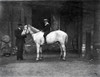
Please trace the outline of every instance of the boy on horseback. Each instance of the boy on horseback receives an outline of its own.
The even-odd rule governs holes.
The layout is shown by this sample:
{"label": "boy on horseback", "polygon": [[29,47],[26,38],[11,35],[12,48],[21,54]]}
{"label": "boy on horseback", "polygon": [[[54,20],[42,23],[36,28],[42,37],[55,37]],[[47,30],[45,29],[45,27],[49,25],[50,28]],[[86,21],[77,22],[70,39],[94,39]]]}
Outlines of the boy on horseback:
{"label": "boy on horseback", "polygon": [[51,27],[48,21],[48,19],[44,19],[44,29],[43,29],[45,42],[46,44],[46,36],[50,31],[50,27]]}

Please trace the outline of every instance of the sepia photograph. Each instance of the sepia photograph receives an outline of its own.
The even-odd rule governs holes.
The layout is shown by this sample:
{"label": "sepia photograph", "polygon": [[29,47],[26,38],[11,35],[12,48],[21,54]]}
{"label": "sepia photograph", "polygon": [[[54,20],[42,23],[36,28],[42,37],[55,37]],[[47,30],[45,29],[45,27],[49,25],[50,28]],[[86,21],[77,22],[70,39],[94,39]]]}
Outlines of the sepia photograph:
{"label": "sepia photograph", "polygon": [[100,77],[100,0],[0,0],[0,77]]}

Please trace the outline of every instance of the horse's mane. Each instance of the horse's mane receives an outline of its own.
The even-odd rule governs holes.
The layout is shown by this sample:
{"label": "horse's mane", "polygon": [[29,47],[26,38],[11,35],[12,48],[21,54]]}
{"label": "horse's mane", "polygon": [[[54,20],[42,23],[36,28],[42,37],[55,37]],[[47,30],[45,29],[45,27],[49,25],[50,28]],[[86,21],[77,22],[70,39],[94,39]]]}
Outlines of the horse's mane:
{"label": "horse's mane", "polygon": [[40,30],[30,25],[28,25],[32,31],[36,33],[40,31]]}

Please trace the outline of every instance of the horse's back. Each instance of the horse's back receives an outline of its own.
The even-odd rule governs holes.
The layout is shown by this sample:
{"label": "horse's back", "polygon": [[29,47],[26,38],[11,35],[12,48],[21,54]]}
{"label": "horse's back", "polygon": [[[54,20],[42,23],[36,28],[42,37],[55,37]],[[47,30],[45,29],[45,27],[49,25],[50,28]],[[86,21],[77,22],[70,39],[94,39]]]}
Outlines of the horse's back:
{"label": "horse's back", "polygon": [[67,33],[61,30],[57,30],[53,32],[59,35],[63,35],[68,36]]}
{"label": "horse's back", "polygon": [[63,32],[65,31],[60,30],[56,30],[51,32],[46,36],[48,37],[55,38],[68,37],[67,33]]}
{"label": "horse's back", "polygon": [[58,33],[67,34],[67,33],[61,30],[57,30]]}

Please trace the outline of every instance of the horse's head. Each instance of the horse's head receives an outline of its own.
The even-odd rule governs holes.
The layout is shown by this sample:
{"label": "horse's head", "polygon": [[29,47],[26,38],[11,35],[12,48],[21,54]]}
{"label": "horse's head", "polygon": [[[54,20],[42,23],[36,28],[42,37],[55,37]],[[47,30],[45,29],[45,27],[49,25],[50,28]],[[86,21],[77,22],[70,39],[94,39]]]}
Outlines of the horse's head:
{"label": "horse's head", "polygon": [[29,34],[27,33],[33,34],[39,32],[41,30],[39,30],[28,24],[29,25],[25,25],[23,30],[21,34],[22,35]]}
{"label": "horse's head", "polygon": [[22,35],[28,34],[30,31],[29,27],[27,26],[29,25],[25,25],[21,34]]}

